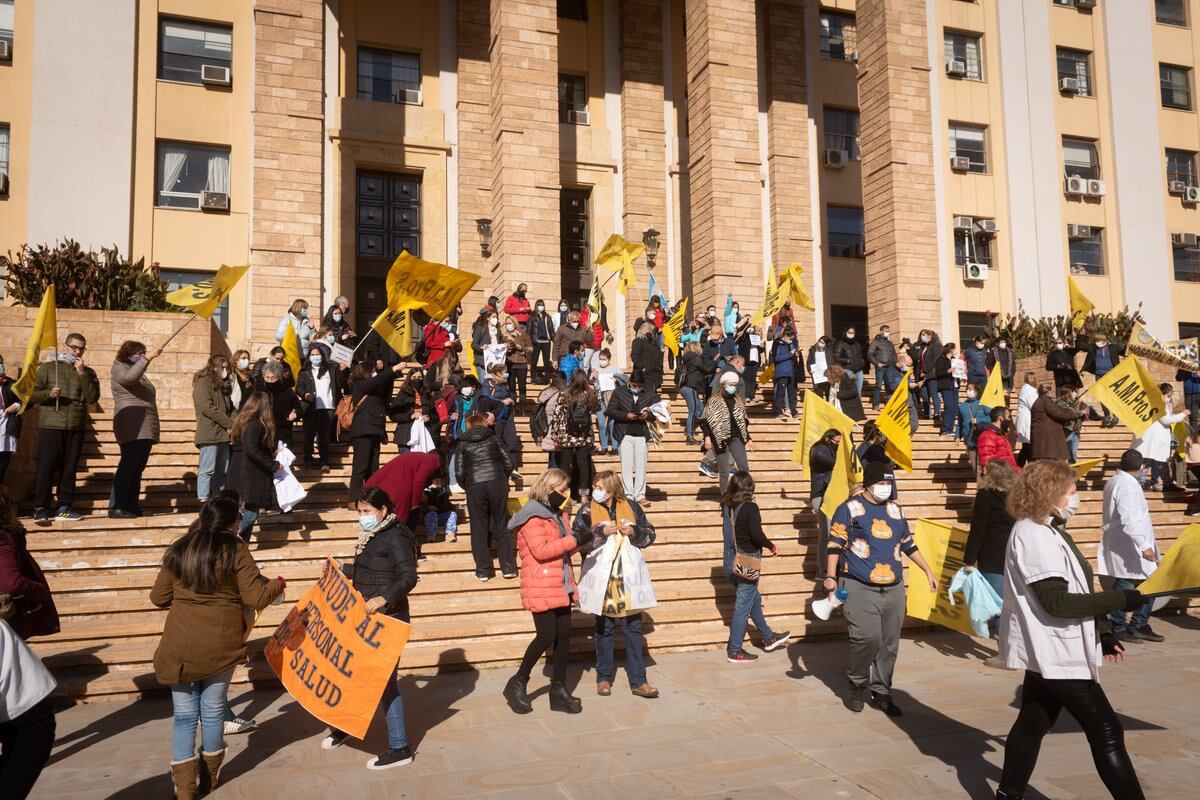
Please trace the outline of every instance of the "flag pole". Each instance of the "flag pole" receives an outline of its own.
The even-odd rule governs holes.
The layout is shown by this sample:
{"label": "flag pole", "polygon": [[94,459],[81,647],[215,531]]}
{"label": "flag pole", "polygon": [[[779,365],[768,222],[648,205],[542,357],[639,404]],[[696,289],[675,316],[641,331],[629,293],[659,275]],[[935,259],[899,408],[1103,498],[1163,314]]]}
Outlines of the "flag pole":
{"label": "flag pole", "polygon": [[190,317],[161,344],[158,349],[164,350],[169,343],[185,328],[199,316],[193,311]]}

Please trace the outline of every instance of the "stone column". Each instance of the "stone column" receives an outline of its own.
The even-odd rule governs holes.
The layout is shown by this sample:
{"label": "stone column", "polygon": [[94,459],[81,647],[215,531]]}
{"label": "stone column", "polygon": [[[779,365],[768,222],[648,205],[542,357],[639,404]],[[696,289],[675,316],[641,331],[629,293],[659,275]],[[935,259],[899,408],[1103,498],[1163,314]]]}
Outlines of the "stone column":
{"label": "stone column", "polygon": [[[801,0],[766,0],[762,5],[764,38],[768,139],[767,164],[770,180],[771,259],[777,271],[793,261],[805,266],[804,281],[810,296],[819,304],[813,285],[814,266],[811,261],[813,239],[810,188],[810,140],[804,4]],[[816,340],[814,312],[795,308],[799,342]]]}
{"label": "stone column", "polygon": [[459,187],[458,220],[458,240],[457,267],[482,276],[463,305],[469,321],[473,321],[475,312],[481,307],[492,282],[489,264],[482,254],[475,220],[492,217],[491,82],[491,66],[488,55],[490,23],[489,0],[458,0],[457,35],[458,61],[457,102],[458,124],[458,177]]}
{"label": "stone column", "polygon": [[904,0],[861,0],[857,6],[859,69],[860,142],[867,254],[866,270],[870,328],[886,323],[895,331],[914,336],[921,327],[941,328],[941,300],[937,235],[938,218],[931,199],[934,180],[929,51],[925,4]]}
{"label": "stone column", "polygon": [[504,297],[521,280],[529,284],[530,297],[557,298],[561,291],[561,263],[559,218],[560,176],[557,83],[558,65],[556,0],[490,0],[491,49],[491,185],[493,241],[490,278],[484,276],[494,293]]}
{"label": "stone column", "polygon": [[293,299],[301,297],[311,302],[313,318],[319,318],[322,289],[324,82],[324,3],[320,0],[254,0],[253,191],[250,244],[251,334],[257,351],[275,344],[274,329]]}
{"label": "stone column", "polygon": [[763,286],[761,192],[759,143],[756,10],[754,0],[690,0],[686,3],[688,120],[688,171],[691,236],[691,261],[694,308],[713,303],[723,308],[725,292],[734,291],[744,311],[758,307]]}

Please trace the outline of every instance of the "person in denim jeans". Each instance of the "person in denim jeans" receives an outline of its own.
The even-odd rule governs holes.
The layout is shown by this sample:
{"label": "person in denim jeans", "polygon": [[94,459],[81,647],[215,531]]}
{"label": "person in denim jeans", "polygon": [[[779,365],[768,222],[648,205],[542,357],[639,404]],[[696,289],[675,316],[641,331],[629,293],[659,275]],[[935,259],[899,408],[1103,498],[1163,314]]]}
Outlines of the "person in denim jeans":
{"label": "person in denim jeans", "polygon": [[735,589],[734,607],[730,623],[730,634],[727,647],[727,660],[734,664],[755,662],[759,657],[743,649],[748,621],[753,622],[762,640],[761,648],[769,653],[780,648],[790,639],[790,631],[773,632],[763,613],[758,579],[745,580],[734,575],[735,556],[740,553],[758,558],[777,555],[777,548],[766,536],[762,528],[761,513],[754,500],[755,482],[748,471],[738,470],[730,475],[727,488],[722,498],[724,554],[723,563],[726,575]]}
{"label": "person in denim jeans", "polygon": [[[1160,556],[1147,501],[1138,477],[1145,460],[1139,450],[1131,449],[1122,453],[1118,469],[1106,483],[1102,503],[1102,536],[1097,553],[1097,574],[1113,579],[1112,588],[1118,590],[1137,589],[1156,569]],[[1148,622],[1154,601],[1149,600],[1127,618],[1125,610],[1111,611],[1109,615],[1116,638],[1127,644],[1145,641],[1162,642],[1165,638],[1153,631]]]}
{"label": "person in denim jeans", "polygon": [[696,445],[700,441],[695,437],[696,429],[703,412],[703,406],[715,366],[714,362],[704,356],[701,344],[697,338],[683,345],[676,371],[680,392],[686,403],[688,412],[685,418],[685,426],[686,440],[689,445]]}
{"label": "person in denim jeans", "polygon": [[800,355],[801,351],[795,340],[796,330],[789,326],[783,329],[782,336],[774,341],[771,350],[771,363],[774,367],[774,398],[775,410],[781,420],[789,420],[798,416],[797,409],[797,382],[804,379],[804,372]]}
{"label": "person in denim jeans", "polygon": [[[600,404],[595,416],[599,445],[598,453],[613,455],[617,454],[617,441],[614,434],[614,420],[607,415],[606,409],[608,401],[618,382],[627,382],[627,378],[619,367],[611,363],[611,351],[606,347],[599,351],[590,371],[590,376]],[[607,388],[602,388],[602,382]]]}

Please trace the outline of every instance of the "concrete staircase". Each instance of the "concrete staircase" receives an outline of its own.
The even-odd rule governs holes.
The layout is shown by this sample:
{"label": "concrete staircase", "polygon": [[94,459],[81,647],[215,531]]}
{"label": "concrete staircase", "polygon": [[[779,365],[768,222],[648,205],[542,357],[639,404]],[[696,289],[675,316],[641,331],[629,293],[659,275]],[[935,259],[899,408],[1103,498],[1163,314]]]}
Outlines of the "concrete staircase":
{"label": "concrete staircase", "polygon": [[[33,648],[60,680],[60,694],[89,698],[124,697],[159,688],[150,664],[166,614],[147,600],[164,549],[194,519],[197,452],[192,443],[193,416],[172,411],[162,419],[162,441],[153,451],[144,481],[146,518],[114,521],[104,514],[118,454],[107,415],[94,418],[98,438],[87,445],[77,509],[90,515],[83,521],[30,527],[29,545],[45,570],[62,618],[62,633],[34,640]],[[646,614],[650,652],[711,648],[725,640],[733,595],[721,569],[721,532],[717,482],[697,473],[698,450],[684,444],[681,424],[650,457],[650,517],[658,529],[657,543],[645,553],[660,605]],[[457,542],[425,545],[419,583],[411,599],[414,633],[401,662],[402,669],[489,667],[515,663],[531,636],[530,618],[521,608],[516,580],[475,581],[469,543],[469,520],[462,521]],[[803,637],[844,631],[840,615],[824,623],[807,613],[814,594],[816,519],[808,504],[808,480],[789,459],[799,424],[777,421],[761,403],[751,409],[755,448],[750,458],[765,523],[781,554],[766,562],[762,586],[771,623]],[[288,579],[287,603],[264,611],[251,638],[249,664],[235,671],[234,683],[275,681],[259,654],[267,636],[318,575],[326,555],[341,558],[352,553],[357,534],[356,515],[343,507],[350,454],[340,445],[332,473],[299,472],[311,492],[300,508],[287,515],[264,515],[251,548],[263,573]],[[900,497],[910,516],[967,523],[975,484],[963,447],[940,437],[923,421],[914,445],[915,474],[898,473]],[[1128,432],[1086,424],[1080,459],[1109,455],[1108,464],[1086,477],[1081,513],[1070,525],[1086,556],[1094,556],[1099,536],[1100,493],[1116,456],[1129,442]],[[1183,498],[1149,500],[1164,550],[1186,526]],[[591,616],[577,613],[575,650],[590,651]],[[523,473],[529,481],[546,465],[541,451],[527,449]],[[597,469],[620,466],[617,457],[598,456]],[[671,398],[676,414],[684,412],[681,399]],[[525,416],[519,421],[523,440],[528,441]],[[396,452],[387,444],[384,461]]]}

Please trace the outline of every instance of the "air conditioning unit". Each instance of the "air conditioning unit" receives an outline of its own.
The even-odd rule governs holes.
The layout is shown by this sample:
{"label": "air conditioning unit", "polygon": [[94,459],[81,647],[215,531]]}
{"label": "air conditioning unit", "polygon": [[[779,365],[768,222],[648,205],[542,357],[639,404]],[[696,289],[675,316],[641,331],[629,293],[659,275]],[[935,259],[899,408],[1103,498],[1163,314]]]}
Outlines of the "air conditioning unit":
{"label": "air conditioning unit", "polygon": [[857,49],[850,52],[847,56],[847,61],[853,63],[857,63],[859,59],[859,55]]}
{"label": "air conditioning unit", "polygon": [[969,216],[955,216],[953,219],[953,226],[955,231],[966,232],[973,230],[974,224],[973,218]]}
{"label": "air conditioning unit", "polygon": [[1169,195],[1183,195],[1186,191],[1188,187],[1185,181],[1174,180],[1176,181],[1169,181],[1168,188]]}
{"label": "air conditioning unit", "polygon": [[229,197],[227,193],[210,191],[203,191],[201,194],[200,206],[202,210],[213,211],[229,211]]}
{"label": "air conditioning unit", "polygon": [[588,125],[590,122],[589,110],[585,109],[569,109],[566,116],[568,124],[581,125]]}
{"label": "air conditioning unit", "polygon": [[7,172],[0,171],[0,196],[7,196],[9,193],[9,180]]}
{"label": "air conditioning unit", "polygon": [[1101,180],[1091,179],[1087,181],[1087,195],[1093,197],[1103,197],[1106,193],[1106,184]]}
{"label": "air conditioning unit", "polygon": [[826,149],[824,152],[824,165],[832,169],[842,169],[848,164],[849,158],[849,152],[845,150],[835,149]]}
{"label": "air conditioning unit", "polygon": [[969,157],[963,156],[955,156],[950,159],[951,170],[957,172],[965,172],[970,170],[970,161]]}
{"label": "air conditioning unit", "polygon": [[981,282],[987,280],[990,267],[986,264],[974,262],[968,262],[963,266],[964,280]]}
{"label": "air conditioning unit", "polygon": [[976,221],[975,226],[978,233],[985,236],[994,236],[998,230],[997,222],[993,219],[981,219]]}
{"label": "air conditioning unit", "polygon": [[866,252],[865,243],[860,242],[853,245],[851,253],[853,258],[865,258]]}
{"label": "air conditioning unit", "polygon": [[1060,93],[1070,95],[1078,94],[1080,90],[1080,83],[1078,78],[1072,77],[1064,77],[1059,79],[1059,89]]}
{"label": "air conditioning unit", "polygon": [[1073,240],[1078,240],[1090,238],[1092,234],[1091,226],[1080,224],[1068,224],[1067,229],[1068,237]]}
{"label": "air conditioning unit", "polygon": [[201,83],[206,85],[223,86],[231,86],[231,71],[229,67],[207,64],[201,65]]}
{"label": "air conditioning unit", "polygon": [[1200,203],[1200,187],[1189,186],[1186,189],[1183,196],[1183,202],[1189,204],[1195,204]]}
{"label": "air conditioning unit", "polygon": [[1068,176],[1065,181],[1065,187],[1064,192],[1068,195],[1083,195],[1087,193],[1088,185],[1087,179],[1077,176]]}
{"label": "air conditioning unit", "polygon": [[966,73],[966,65],[965,61],[957,59],[951,59],[946,62],[945,67],[946,74],[951,77],[963,77]]}
{"label": "air conditioning unit", "polygon": [[12,43],[6,40],[0,40],[0,61],[12,61]]}
{"label": "air conditioning unit", "polygon": [[1197,235],[1193,233],[1175,233],[1171,235],[1172,245],[1177,248],[1189,248],[1196,247],[1198,240]]}
{"label": "air conditioning unit", "polygon": [[422,90],[418,88],[416,89],[405,89],[395,94],[394,99],[394,103],[398,104],[415,105],[422,105]]}
{"label": "air conditioning unit", "polygon": [[1089,11],[1095,8],[1097,4],[1097,0],[1075,0],[1075,8],[1081,10],[1085,10]]}

